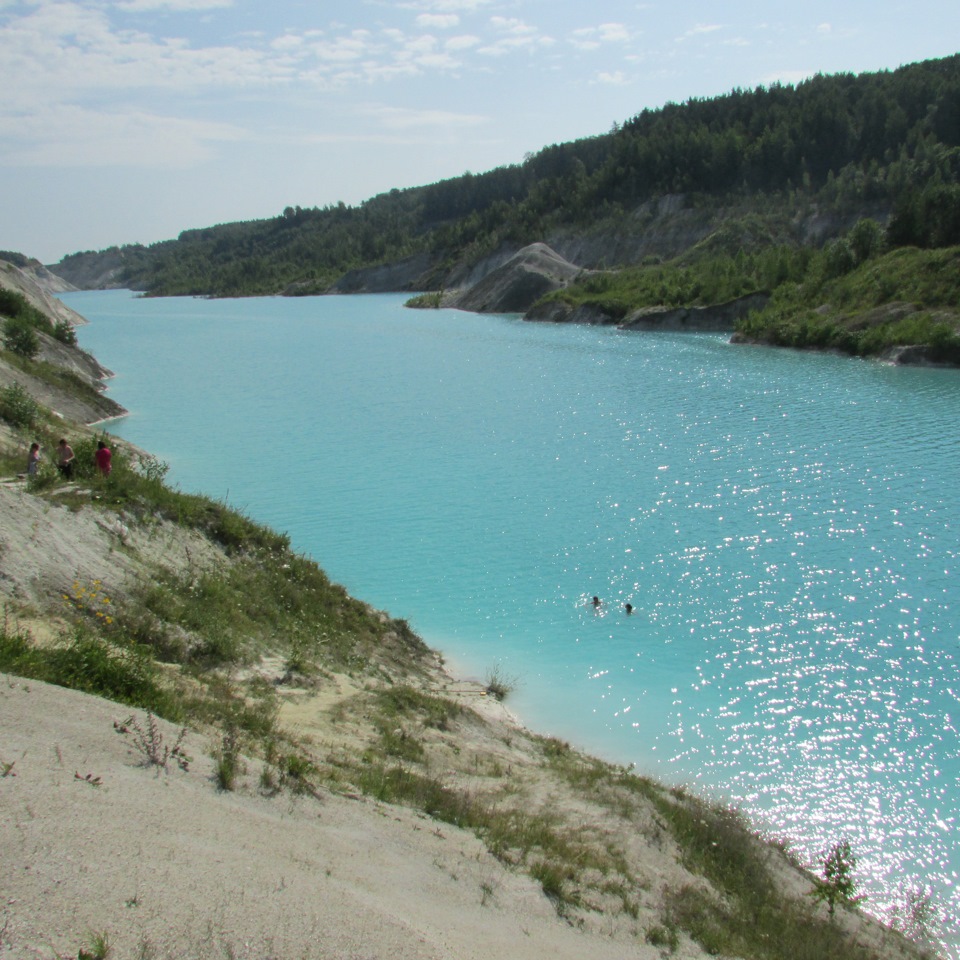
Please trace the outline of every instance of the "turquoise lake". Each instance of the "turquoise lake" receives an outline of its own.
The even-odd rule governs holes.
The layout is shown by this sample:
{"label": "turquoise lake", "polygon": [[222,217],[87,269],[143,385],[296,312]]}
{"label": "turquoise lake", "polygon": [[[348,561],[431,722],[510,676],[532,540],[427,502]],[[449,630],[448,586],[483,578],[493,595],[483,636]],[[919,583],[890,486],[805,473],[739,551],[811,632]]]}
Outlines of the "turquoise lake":
{"label": "turquoise lake", "polygon": [[66,294],[61,298],[91,321],[78,331],[81,343],[116,373],[108,392],[131,412],[107,427],[168,462],[173,483],[220,498],[282,531],[354,594],[407,620],[461,675],[481,678],[495,666],[518,682],[509,704],[525,723],[610,759],[735,804],[812,865],[834,841],[850,839],[869,911],[887,916],[915,889],[932,893],[952,956],[959,956],[960,790],[960,585],[960,371],[901,368],[847,358],[731,345],[723,335],[626,333],[607,328],[529,324],[515,317],[404,309],[402,295],[234,300],[140,299],[125,291]]}

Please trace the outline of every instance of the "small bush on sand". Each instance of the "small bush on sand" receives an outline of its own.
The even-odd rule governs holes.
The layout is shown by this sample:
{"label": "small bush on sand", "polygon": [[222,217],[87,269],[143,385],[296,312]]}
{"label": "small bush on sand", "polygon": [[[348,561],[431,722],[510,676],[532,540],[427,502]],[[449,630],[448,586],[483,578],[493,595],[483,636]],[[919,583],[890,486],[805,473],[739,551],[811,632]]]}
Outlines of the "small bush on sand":
{"label": "small bush on sand", "polygon": [[181,770],[187,770],[191,761],[184,750],[183,743],[186,736],[186,728],[181,729],[176,741],[172,747],[165,741],[155,716],[148,712],[145,726],[141,725],[133,715],[121,723],[115,722],[113,727],[118,733],[130,736],[134,747],[141,756],[145,766],[154,766],[167,771],[169,759],[174,759]]}
{"label": "small bush on sand", "polygon": [[52,488],[57,482],[59,478],[59,474],[55,466],[47,460],[42,460],[37,464],[36,472],[28,476],[28,488],[30,492],[35,493]]}
{"label": "small bush on sand", "polygon": [[653,946],[666,948],[670,953],[675,952],[679,944],[679,939],[677,930],[675,926],[655,924],[646,931],[645,938],[646,942]]}
{"label": "small bush on sand", "polygon": [[486,692],[502,703],[516,688],[516,679],[507,675],[499,664],[489,670],[486,676],[485,685]]}
{"label": "small bush on sand", "polygon": [[576,877],[575,871],[551,861],[541,860],[534,863],[530,868],[530,875],[539,882],[544,893],[553,904],[558,916],[566,916],[568,909],[579,904],[581,899],[572,884]]}
{"label": "small bush on sand", "polygon": [[834,915],[836,905],[854,905],[862,901],[864,897],[856,895],[857,883],[852,875],[857,865],[848,840],[844,839],[836,843],[822,860],[823,877],[814,879],[815,887],[811,894],[816,902],[827,902],[830,917]]}
{"label": "small bush on sand", "polygon": [[242,772],[242,763],[240,755],[240,740],[239,733],[236,728],[229,727],[223,733],[219,744],[214,752],[215,768],[215,779],[218,789],[224,791],[231,791],[235,789],[237,776]]}

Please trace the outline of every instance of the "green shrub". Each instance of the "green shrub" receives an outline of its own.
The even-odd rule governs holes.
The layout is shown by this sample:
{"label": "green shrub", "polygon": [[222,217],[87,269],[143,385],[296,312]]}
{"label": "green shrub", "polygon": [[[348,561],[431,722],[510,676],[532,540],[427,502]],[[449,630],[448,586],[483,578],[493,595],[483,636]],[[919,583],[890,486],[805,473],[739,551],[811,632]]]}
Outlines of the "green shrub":
{"label": "green shrub", "polygon": [[37,465],[36,472],[28,477],[28,489],[32,492],[39,492],[53,487],[57,482],[59,478],[59,472],[54,464],[47,460],[41,460]]}
{"label": "green shrub", "polygon": [[577,875],[568,866],[562,866],[555,861],[540,860],[531,865],[529,872],[532,878],[538,881],[544,894],[552,901],[559,917],[565,916],[569,907],[579,905],[580,897],[576,890],[571,888],[571,883]]}
{"label": "green shrub", "polygon": [[32,428],[37,425],[40,417],[40,408],[38,404],[19,383],[15,382],[0,389],[0,418],[12,426],[18,428]]}
{"label": "green shrub", "polygon": [[225,791],[231,791],[235,789],[237,776],[242,772],[242,764],[240,756],[240,740],[238,731],[233,727],[229,727],[223,732],[220,743],[214,753],[215,769],[215,779],[218,789]]}
{"label": "green shrub", "polygon": [[87,948],[81,948],[78,953],[78,960],[107,960],[112,954],[112,948],[110,943],[108,934],[105,931],[101,932],[91,932],[88,936]]}
{"label": "green shrub", "polygon": [[370,764],[360,771],[358,785],[362,792],[382,802],[407,804],[439,820],[466,828],[481,826],[483,822],[478,806],[467,794],[445,786],[435,779],[398,766],[389,768],[376,764]]}
{"label": "green shrub", "polygon": [[73,472],[74,479],[89,481],[95,474],[95,468],[94,453],[96,449],[97,438],[91,437],[82,437],[71,444],[74,451]]}
{"label": "green shrub", "polygon": [[51,681],[70,688],[96,694],[120,702],[152,709],[163,716],[170,712],[167,700],[159,686],[152,663],[146,656],[135,650],[116,649],[103,640],[78,632],[71,641],[53,648],[48,655]]}
{"label": "green shrub", "polygon": [[0,670],[93,694],[125,704],[142,707],[172,720],[180,719],[181,708],[175,697],[162,687],[152,661],[140,651],[132,648],[120,649],[79,629],[72,637],[48,647],[36,646],[26,632],[4,630],[0,637]]}
{"label": "green shrub", "polygon": [[208,501],[207,511],[209,516],[208,529],[212,537],[220,543],[230,552],[239,552],[245,549],[258,548],[265,548],[269,550],[283,550],[289,548],[289,536],[275,531],[252,520],[235,508],[231,508],[223,503]]}
{"label": "green shrub", "polygon": [[669,925],[683,930],[709,954],[731,956],[744,955],[746,944],[738,935],[738,925],[728,911],[701,890],[692,886],[686,886],[670,895],[668,899]]}
{"label": "green shrub", "polygon": [[315,792],[314,780],[317,774],[317,769],[311,761],[300,754],[291,752],[278,758],[279,786],[283,788],[288,788],[296,795]]}
{"label": "green shrub", "polygon": [[187,734],[185,726],[181,729],[176,740],[172,746],[166,741],[159,724],[152,712],[148,711],[144,723],[140,722],[136,716],[132,715],[122,722],[115,721],[114,729],[119,733],[130,737],[132,745],[140,756],[144,765],[158,768],[166,772],[168,768],[168,761],[173,759],[182,770],[187,771],[192,760],[186,753],[183,745]]}
{"label": "green shrub", "polygon": [[811,894],[816,902],[827,902],[829,914],[833,916],[836,904],[847,905],[854,905],[862,901],[862,897],[856,895],[857,883],[853,876],[857,864],[848,840],[844,839],[836,843],[824,857],[822,861],[823,877],[814,879],[815,887]]}
{"label": "green shrub", "polygon": [[162,486],[169,470],[169,464],[152,455],[144,454],[139,457],[137,464],[137,468],[140,474],[147,483],[158,487]]}
{"label": "green shrub", "polygon": [[77,346],[77,339],[74,326],[66,320],[60,319],[54,326],[52,335],[58,341],[70,346]]}
{"label": "green shrub", "polygon": [[21,321],[32,327],[48,332],[52,332],[52,324],[49,318],[43,312],[32,305],[25,296],[16,291],[0,286],[0,315],[8,319]]}
{"label": "green shrub", "polygon": [[848,237],[851,249],[858,264],[878,255],[883,249],[885,242],[884,230],[875,220],[868,218],[859,220],[850,232]]}
{"label": "green shrub", "polygon": [[419,763],[425,759],[425,751],[421,742],[404,730],[381,729],[379,747],[386,755],[409,762]]}
{"label": "green shrub", "polygon": [[424,693],[408,685],[402,684],[377,691],[376,700],[384,720],[391,720],[406,716],[418,716],[426,726],[442,730],[447,730],[451,721],[462,712],[461,707],[454,701]]}
{"label": "green shrub", "polygon": [[646,942],[653,946],[666,948],[671,953],[675,951],[679,945],[679,937],[675,926],[655,924],[646,931],[645,938]]}
{"label": "green shrub", "polygon": [[6,348],[18,355],[31,360],[39,353],[40,343],[36,330],[28,321],[18,318],[9,318],[4,322],[3,331],[3,338]]}

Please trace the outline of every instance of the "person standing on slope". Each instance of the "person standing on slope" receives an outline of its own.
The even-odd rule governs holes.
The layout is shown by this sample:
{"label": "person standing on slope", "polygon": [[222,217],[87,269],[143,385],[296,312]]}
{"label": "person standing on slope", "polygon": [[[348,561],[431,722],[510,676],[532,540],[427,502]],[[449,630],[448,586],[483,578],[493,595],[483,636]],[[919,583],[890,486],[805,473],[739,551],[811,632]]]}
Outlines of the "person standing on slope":
{"label": "person standing on slope", "polygon": [[58,468],[64,477],[68,481],[72,479],[72,473],[74,456],[74,452],[65,439],[61,438],[57,448],[57,462]]}
{"label": "person standing on slope", "polygon": [[97,444],[97,449],[94,455],[96,468],[102,476],[108,477],[111,471],[111,461],[112,455],[110,450],[104,441],[100,440]]}
{"label": "person standing on slope", "polygon": [[40,445],[37,441],[31,444],[28,456],[26,472],[27,476],[36,476],[38,472],[39,462],[41,458],[40,451]]}

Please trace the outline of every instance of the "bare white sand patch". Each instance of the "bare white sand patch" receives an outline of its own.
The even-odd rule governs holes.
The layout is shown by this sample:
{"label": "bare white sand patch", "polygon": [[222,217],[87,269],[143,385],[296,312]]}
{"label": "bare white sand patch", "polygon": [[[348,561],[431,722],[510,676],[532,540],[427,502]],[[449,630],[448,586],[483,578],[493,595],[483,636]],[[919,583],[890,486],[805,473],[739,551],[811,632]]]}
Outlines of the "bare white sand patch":
{"label": "bare white sand patch", "polygon": [[[657,949],[582,932],[558,920],[553,907],[530,878],[502,867],[473,835],[405,810],[325,794],[323,798],[258,795],[253,765],[240,792],[226,793],[216,790],[209,743],[189,735],[185,745],[193,760],[185,772],[171,760],[166,771],[145,765],[131,738],[113,729],[130,711],[104,700],[40,683],[0,675],[0,758],[8,774],[0,778],[0,847],[3,851],[0,953],[10,958],[73,956],[97,933],[108,937],[115,957],[400,958],[590,958],[656,957]],[[159,727],[167,743],[175,742],[178,730],[165,722]]]}
{"label": "bare white sand patch", "polygon": [[224,557],[208,540],[165,520],[148,523],[125,521],[122,515],[89,507],[78,509],[30,494],[23,483],[0,483],[0,593],[23,604],[48,604],[65,594],[69,596],[75,582],[86,588],[98,580],[116,591],[136,583],[146,569],[162,567],[181,573],[205,569]]}

